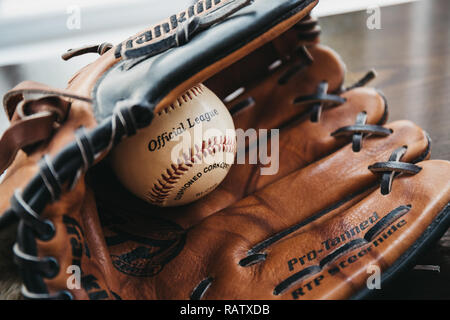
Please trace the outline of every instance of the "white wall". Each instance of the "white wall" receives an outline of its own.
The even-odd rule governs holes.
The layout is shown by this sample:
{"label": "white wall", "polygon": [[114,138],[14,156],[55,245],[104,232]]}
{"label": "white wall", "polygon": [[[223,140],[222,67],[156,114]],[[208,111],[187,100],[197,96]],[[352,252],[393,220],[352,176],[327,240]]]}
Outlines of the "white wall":
{"label": "white wall", "polygon": [[[105,41],[116,43],[144,28],[152,21],[161,20],[169,15],[182,10],[195,0],[164,1],[158,0],[98,0],[0,0],[0,66],[5,65],[22,63],[45,58],[51,58],[54,53],[70,48],[81,46],[87,43],[100,43]],[[382,6],[414,1],[416,0],[320,0],[318,5],[312,13],[317,16],[323,16],[358,10],[364,10],[374,5]],[[70,30],[65,26],[70,14],[67,10],[75,5],[80,7],[81,26],[80,30]],[[156,6],[160,6],[158,10],[154,10]],[[269,0],[256,0],[260,1],[271,1]]]}
{"label": "white wall", "polygon": [[314,10],[314,14],[317,16],[325,16],[339,14],[347,12],[355,11],[366,10],[371,7],[375,6],[379,6],[379,7],[409,2],[418,1],[416,0],[319,0],[319,4],[317,6]]}
{"label": "white wall", "polygon": [[[27,79],[38,81],[57,87],[64,87],[66,79],[77,70],[94,58],[93,55],[87,55],[66,63],[61,60],[60,56],[65,50],[87,44],[93,44],[105,42],[117,43],[140,30],[145,29],[152,21],[161,20],[174,13],[182,10],[195,0],[84,0],[0,0],[0,98],[9,89],[18,82]],[[317,16],[323,16],[358,10],[365,10],[372,5],[385,6],[415,0],[320,0],[318,5],[312,13]],[[67,8],[73,5],[78,5],[81,9],[81,30],[69,30],[66,25],[68,15]],[[8,124],[5,116],[0,105],[0,135]],[[156,5],[161,6],[158,10],[154,10]],[[49,70],[58,70],[58,72],[49,72]],[[14,68],[7,67],[15,64]]]}

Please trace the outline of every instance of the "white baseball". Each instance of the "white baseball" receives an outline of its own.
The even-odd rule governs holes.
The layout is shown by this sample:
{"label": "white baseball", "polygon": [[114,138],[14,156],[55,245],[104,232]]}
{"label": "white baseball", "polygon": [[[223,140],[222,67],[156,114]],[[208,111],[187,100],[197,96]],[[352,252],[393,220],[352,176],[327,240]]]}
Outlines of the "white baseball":
{"label": "white baseball", "polygon": [[126,188],[139,197],[153,204],[160,206],[177,206],[192,202],[204,196],[216,188],[226,176],[234,160],[236,149],[236,139],[234,123],[228,110],[221,100],[210,90],[202,84],[193,87],[155,116],[150,126],[141,130],[135,135],[124,140],[111,152],[111,165],[117,177]]}

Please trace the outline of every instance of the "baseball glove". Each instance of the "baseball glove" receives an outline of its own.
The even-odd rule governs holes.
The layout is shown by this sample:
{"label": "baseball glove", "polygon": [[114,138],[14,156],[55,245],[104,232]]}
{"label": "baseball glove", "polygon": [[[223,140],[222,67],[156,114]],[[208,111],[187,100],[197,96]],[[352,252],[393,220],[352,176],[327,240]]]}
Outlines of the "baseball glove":
{"label": "baseball glove", "polygon": [[[19,272],[22,296],[32,299],[340,299],[367,297],[370,292],[367,281],[374,266],[380,270],[382,284],[413,263],[415,258],[448,228],[450,220],[450,162],[429,159],[431,140],[423,130],[409,121],[387,123],[387,101],[380,92],[364,85],[376,75],[372,71],[352,86],[344,87],[345,65],[333,50],[319,43],[320,27],[308,14],[317,2],[312,0],[203,0],[115,46],[106,43],[68,51],[62,58],[67,59],[89,52],[98,52],[101,56],[74,75],[64,91],[29,81],[20,84],[5,95],[3,104],[12,123],[0,141],[0,169],[7,169],[0,187],[1,234],[4,239],[2,254],[6,260],[11,246]],[[234,164],[222,184],[204,198],[183,207],[160,208],[136,198],[115,179],[107,160],[108,154],[120,141],[149,125],[178,96],[201,81],[227,104],[238,129],[269,129],[268,151],[272,156],[279,153],[279,162]],[[262,138],[247,140],[240,146],[250,156]],[[261,175],[263,170],[275,166],[273,174]],[[81,279],[79,287],[75,277],[78,267]]]}

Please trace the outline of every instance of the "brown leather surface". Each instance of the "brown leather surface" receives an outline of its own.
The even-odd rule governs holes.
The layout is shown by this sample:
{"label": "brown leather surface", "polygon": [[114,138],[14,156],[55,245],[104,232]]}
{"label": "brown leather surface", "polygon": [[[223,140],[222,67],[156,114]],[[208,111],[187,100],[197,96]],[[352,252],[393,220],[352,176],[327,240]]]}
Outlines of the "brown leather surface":
{"label": "brown leather surface", "polygon": [[[73,263],[72,248],[58,245],[72,236],[67,233],[67,222],[63,223],[63,215],[72,217],[82,227],[76,227],[80,234],[75,238],[79,241],[84,240],[81,231],[91,239],[86,242],[91,257],[87,265],[82,267],[83,271],[94,276],[98,283],[119,277],[108,253],[104,238],[114,234],[114,230],[102,229],[96,208],[91,205],[97,200],[87,191],[85,203],[80,203],[75,196],[64,197],[55,205],[50,206],[43,215],[51,214],[51,219],[57,223],[59,232],[52,241],[39,243],[40,254],[60,257],[61,271]],[[294,75],[287,84],[274,89],[274,94],[280,101],[277,106],[279,112],[271,118],[280,124],[293,121],[291,128],[285,128],[293,133],[284,135],[287,144],[294,136],[299,135],[295,142],[304,143],[308,140],[301,140],[302,130],[311,130],[308,116],[303,114],[307,111],[292,104],[294,98],[300,95],[312,94],[321,80],[328,79],[320,76],[315,77],[311,74],[321,68],[324,77],[330,77],[331,89],[339,89],[343,81],[344,71],[343,64],[332,50],[323,46],[311,46],[310,51],[315,59],[313,63]],[[345,94],[348,99],[347,103],[341,106],[325,110],[321,123],[312,126],[317,130],[314,140],[317,144],[318,149],[307,153],[311,161],[330,152],[347,141],[340,139],[330,138],[328,130],[336,130],[342,125],[349,125],[354,123],[357,113],[364,109],[369,113],[368,122],[377,123],[382,119],[385,112],[384,102],[375,90],[361,88]],[[205,217],[239,200],[253,190],[239,190],[233,198],[228,197],[226,187],[212,194],[212,201],[207,198],[185,209],[169,209],[171,213],[163,211],[157,213],[146,223],[138,223],[143,226],[160,225],[161,215],[166,219],[173,213],[173,221],[187,219],[189,223],[182,227],[188,227],[200,221]],[[117,192],[123,196],[117,197],[123,204],[127,203],[136,210],[155,210],[146,203],[139,203],[116,183],[107,182],[111,177],[111,172],[107,169],[104,177],[102,171],[105,163],[101,163],[99,172],[93,170],[91,184],[94,184],[94,192],[98,198],[102,195],[99,192],[109,185],[113,186],[112,190],[108,189],[106,197],[110,197]],[[177,225],[178,232],[167,228],[167,234],[160,230],[148,232],[134,226],[129,231],[144,238],[160,237],[164,239],[176,238],[173,248],[169,249],[168,255],[180,245],[178,240],[185,232]],[[244,181],[251,176],[256,177],[253,166],[235,166],[229,185],[233,185],[237,181]],[[286,162],[279,175],[270,179],[274,180],[306,164],[308,159],[301,161]],[[111,249],[110,255],[126,253],[128,248],[132,248],[136,245],[127,241],[121,246]],[[257,102],[264,101],[265,93],[261,88],[256,87],[245,94],[254,96]],[[68,276],[61,272],[57,278],[48,281],[49,286],[58,288]],[[294,61],[283,66],[273,77],[265,79],[260,84],[270,83],[294,63]],[[236,124],[248,111],[243,111],[235,115]],[[73,292],[78,297],[86,298],[86,294],[77,290]],[[130,297],[127,292],[126,298],[145,298],[141,293]],[[162,257],[157,258],[162,265],[167,259],[164,252]],[[97,259],[109,261],[101,266],[97,265]],[[144,269],[159,269],[159,265],[152,267],[145,264]],[[328,68],[337,71],[332,74],[324,71]],[[77,189],[82,194],[86,191],[80,185]],[[214,202],[217,198],[221,198],[221,206]],[[242,123],[241,128],[246,129],[250,124]],[[249,111],[256,115],[259,109],[253,109]],[[285,112],[299,117],[286,117]],[[262,127],[270,127],[270,123],[265,124],[261,121]],[[121,295],[118,289],[111,290]],[[241,170],[245,171],[245,175],[241,175]],[[96,180],[101,185],[95,185]],[[323,143],[323,150],[319,147]],[[264,181],[265,185],[271,181]]]}
{"label": "brown leather surface", "polygon": [[[24,81],[8,92],[4,97],[3,101],[6,112],[11,122],[10,126],[3,134],[0,138],[0,173],[2,173],[11,165],[19,150],[23,150],[29,154],[38,144],[42,144],[50,139],[54,131],[61,123],[65,121],[70,111],[71,102],[63,98],[79,100],[85,102],[90,102],[90,98],[76,95],[67,90],[54,89],[42,84],[30,81]],[[30,94],[39,95],[42,97],[27,101],[25,96]]]}
{"label": "brown leather surface", "polygon": [[[238,112],[239,114],[235,119],[235,127],[244,129],[251,128],[257,129],[264,128],[277,128],[285,122],[300,114],[305,112],[305,106],[292,106],[293,101],[296,97],[315,93],[318,83],[326,80],[329,84],[328,92],[335,92],[341,88],[344,78],[345,66],[337,54],[330,48],[320,45],[312,45],[306,47],[314,61],[310,64],[305,63],[302,57],[295,57],[265,77],[266,81],[262,82],[260,81],[248,84],[244,93],[240,96],[228,104],[230,108],[252,96],[255,100],[254,106]],[[295,67],[301,68],[285,83],[280,85],[278,82],[280,78]],[[226,73],[227,79],[236,79],[240,77],[243,69],[241,66],[241,72],[233,75]],[[211,90],[219,89],[220,85],[206,82],[211,85]],[[275,109],[277,113],[276,117],[272,116]],[[290,105],[290,108],[284,107]]]}
{"label": "brown leather surface", "polygon": [[[423,131],[409,121],[400,121],[386,125],[394,131],[389,137],[368,137],[362,150],[356,154],[348,144],[332,154],[265,187],[240,201],[185,228],[156,215],[154,208],[126,194],[108,174],[108,168],[96,168],[95,180],[102,183],[95,184],[97,199],[88,195],[84,204],[74,203],[51,209],[52,214],[70,212],[76,216],[78,209],[82,219],[78,221],[85,234],[79,238],[89,248],[90,258],[82,255],[83,270],[93,276],[101,290],[113,297],[112,291],[123,298],[142,299],[188,299],[195,287],[206,278],[210,277],[214,280],[204,295],[204,299],[293,299],[292,292],[306,283],[297,283],[280,295],[274,295],[273,290],[284,279],[330,254],[337,246],[322,252],[308,264],[298,265],[290,272],[288,262],[320,247],[322,242],[337,237],[367,220],[377,211],[376,221],[400,205],[411,205],[412,209],[403,219],[411,219],[411,227],[402,228],[410,246],[423,231],[424,225],[413,218],[423,214],[426,221],[431,221],[450,199],[450,185],[447,178],[450,168],[448,161],[429,161],[418,164],[424,169],[415,177],[405,175],[394,180],[392,194],[383,197],[378,187],[372,186],[379,178],[367,169],[370,164],[388,159],[393,150],[404,145],[409,149],[402,160],[408,162],[427,154],[428,140]],[[346,276],[325,278],[335,283],[300,298],[348,298],[366,282],[356,281],[350,286],[347,279],[366,272],[366,264],[352,264]],[[268,238],[301,222],[342,201],[347,199],[335,209],[282,238],[264,250],[267,255],[266,262],[242,268],[239,263],[252,247]],[[389,241],[389,245],[373,248],[371,256],[383,271],[393,262],[385,262],[383,256],[397,257],[409,246]],[[40,247],[42,254],[66,254],[66,265],[72,264],[71,249],[62,246],[55,252],[55,244],[49,243]],[[73,290],[78,298],[87,298],[83,290]],[[48,282],[53,285],[61,284],[65,276]],[[101,229],[94,203],[97,203],[103,229]],[[179,217],[190,213],[180,209]],[[344,291],[334,290],[340,286],[348,287]],[[62,242],[58,237],[53,240],[56,244]],[[353,238],[364,236],[362,231]],[[427,180],[434,184],[431,189]],[[347,256],[353,256],[352,250]],[[418,189],[420,196],[415,194]]]}
{"label": "brown leather surface", "polygon": [[[61,257],[61,269],[73,263],[73,249],[82,248],[82,269],[93,283],[85,290],[72,290],[77,298],[98,298],[155,299],[188,299],[199,283],[210,276],[214,280],[202,298],[209,299],[237,299],[348,298],[365,283],[360,279],[350,286],[346,277],[328,276],[323,279],[334,283],[304,296],[294,292],[316,277],[294,284],[277,296],[273,294],[274,288],[293,273],[301,270],[299,262],[294,270],[289,270],[289,261],[301,254],[306,254],[334,235],[338,236],[369,219],[376,210],[378,220],[400,205],[412,205],[409,215],[420,214],[421,203],[410,194],[415,192],[416,185],[428,185],[428,179],[434,183],[433,167],[438,163],[437,170],[448,176],[449,164],[445,162],[425,162],[420,176],[401,176],[394,181],[392,194],[383,197],[375,184],[379,177],[368,170],[368,166],[378,161],[385,161],[396,148],[407,145],[408,150],[402,161],[408,162],[429,155],[428,139],[422,130],[407,120],[386,125],[394,131],[389,137],[366,137],[362,150],[356,154],[349,145],[334,141],[336,152],[322,151],[329,155],[299,170],[294,169],[304,166],[301,161],[286,165],[285,177],[265,186],[251,195],[219,211],[205,199],[196,204],[198,210],[181,209],[170,215],[136,199],[121,188],[113,178],[104,161],[90,172],[92,192],[87,191],[84,203],[76,202],[73,197],[63,198],[57,206],[50,207],[46,212],[55,221],[61,221],[60,233],[52,241],[39,245],[41,255],[56,255]],[[345,105],[325,110],[320,123],[314,124],[305,116],[281,131],[281,141],[292,139],[301,142],[300,130],[311,130],[310,139],[324,140],[325,148],[330,137],[326,133],[330,133],[341,125],[353,124],[357,113],[363,109],[368,113],[370,123],[377,123],[384,114],[384,103],[374,89],[358,88],[344,94],[348,100]],[[263,251],[267,255],[266,262],[242,268],[239,263],[253,246],[343,201],[347,199],[335,209],[280,239]],[[423,191],[424,197],[433,197],[433,202],[425,212],[429,221],[440,211],[449,199],[450,189],[449,182],[441,177],[436,186]],[[371,250],[382,270],[390,266],[381,257],[392,255],[390,245]],[[404,228],[410,235],[409,243],[415,242],[425,226],[416,223],[413,229]],[[366,272],[367,264],[352,264],[348,272],[349,278]],[[56,289],[64,283],[67,276],[61,273],[57,278],[48,281],[49,286]],[[244,184],[248,177],[237,174],[230,186]],[[67,234],[74,222],[68,222],[67,215],[76,220],[78,234]],[[65,237],[76,239],[72,248],[60,245]],[[325,250],[305,267],[312,265],[333,251]],[[399,248],[393,256],[398,257],[408,246]],[[295,246],[289,243],[301,237],[301,245]],[[322,157],[313,153],[311,157],[317,160]],[[341,291],[334,289],[342,286],[349,287]],[[81,185],[76,192],[84,193]],[[203,210],[206,214],[201,216],[196,215]],[[318,235],[325,240],[318,242]],[[312,141],[304,138],[304,144]],[[414,182],[421,176],[421,182]],[[367,202],[375,204],[368,207]]]}
{"label": "brown leather surface", "polygon": [[38,94],[48,96],[62,97],[88,102],[90,102],[90,98],[84,93],[79,95],[75,93],[70,90],[58,89],[50,87],[44,84],[39,83],[32,81],[23,81],[16,86],[5,94],[3,98],[3,103],[6,113],[11,120],[20,100],[21,101],[24,100],[24,95],[31,94]]}
{"label": "brown leather surface", "polygon": [[53,131],[53,125],[55,121],[55,115],[49,112],[44,112],[42,113],[24,120],[19,120],[11,124],[9,128],[5,130],[0,140],[0,148],[2,152],[0,156],[0,174],[11,164],[19,150],[23,148],[48,139]]}
{"label": "brown leather surface", "polygon": [[[203,281],[208,278],[209,286],[197,296],[204,299],[346,299],[365,287],[368,265],[375,264],[385,271],[404,254],[423,233],[450,199],[450,162],[434,160],[420,162],[421,171],[415,175],[402,174],[394,179],[391,194],[382,195],[379,188],[380,176],[367,169],[372,163],[387,161],[394,150],[405,145],[408,150],[400,161],[411,162],[427,159],[430,154],[428,137],[422,129],[407,120],[387,124],[393,133],[385,137],[365,136],[361,151],[353,152],[350,137],[332,137],[331,133],[344,126],[353,125],[359,112],[366,111],[368,124],[383,124],[386,116],[385,102],[375,89],[359,88],[340,93],[346,67],[334,51],[317,43],[317,37],[290,47],[291,33],[287,33],[284,42],[279,39],[255,52],[253,57],[262,57],[248,65],[249,70],[268,67],[273,61],[265,58],[279,57],[282,63],[279,67],[256,78],[246,78],[244,94],[228,104],[231,110],[235,104],[250,97],[255,101],[254,105],[235,113],[236,128],[280,128],[280,170],[274,176],[259,176],[259,165],[234,165],[228,177],[219,188],[198,202],[184,207],[167,209],[156,208],[134,197],[116,181],[106,161],[101,161],[82,178],[73,190],[63,193],[61,199],[45,208],[41,216],[51,220],[56,228],[56,235],[49,241],[37,241],[39,257],[56,256],[61,269],[54,279],[44,279],[51,294],[67,288],[67,266],[80,264],[82,272],[82,288],[69,290],[76,299],[189,299]],[[37,171],[37,163],[45,153],[54,155],[74,139],[74,131],[82,125],[88,128],[97,126],[89,101],[74,100],[64,124],[55,131],[51,140],[38,146],[28,155],[20,151],[0,184],[0,211],[7,210],[14,188],[23,188]],[[225,84],[239,78],[247,60],[237,61],[254,49],[295,24],[310,9],[306,9],[235,54],[206,69],[177,88],[161,101],[158,109],[179,93],[182,87],[208,78],[217,73],[207,84],[223,98],[237,88],[224,90]],[[111,49],[93,63],[80,70],[69,82],[68,91],[75,96],[90,94],[100,76],[117,61]],[[324,109],[319,122],[311,122],[306,106],[293,105],[294,98],[314,93],[319,83],[324,80],[329,83],[329,91],[339,94],[347,100],[341,105]],[[405,214],[380,229],[386,238],[375,245],[377,237],[353,250],[346,251],[323,266],[318,263],[346,244],[364,237],[381,219],[400,206],[410,206]],[[314,61],[305,63],[304,56],[288,56],[285,52],[304,44]],[[291,276],[313,266],[314,273],[282,286]],[[302,66],[283,85],[277,80],[298,65]],[[265,255],[253,264],[242,263],[252,257],[251,252]],[[19,102],[12,97],[14,108]]]}
{"label": "brown leather surface", "polygon": [[[210,221],[206,232],[202,230],[202,237],[209,237],[211,233],[221,230],[229,236],[216,236],[210,247],[227,242],[233,251],[227,256],[214,250],[206,259],[212,261],[203,272],[203,277],[210,276],[216,279],[205,294],[204,299],[220,299],[233,298],[238,291],[240,298],[281,299],[303,298],[310,299],[330,298],[335,299],[347,298],[363,285],[368,277],[367,266],[371,264],[378,265],[383,272],[415,241],[423,230],[420,221],[427,225],[448,202],[449,182],[444,176],[448,177],[450,168],[448,162],[426,162],[421,164],[423,170],[418,176],[399,178],[389,198],[383,197],[377,189],[345,211],[336,210],[323,219],[322,223],[308,226],[307,230],[302,230],[266,250],[267,258],[265,262],[246,268],[239,267],[237,263],[240,257],[244,257],[249,245],[265,238],[266,234],[260,224],[250,218],[245,219],[247,225],[245,229],[251,228],[253,234],[260,230],[260,234],[250,238],[244,230],[239,230],[240,223],[235,225],[231,220],[238,220],[237,216],[244,211],[251,214],[258,208],[258,218],[264,221],[279,221],[278,226],[270,225],[275,231],[289,227],[292,222],[300,221],[308,216],[308,211],[324,207],[329,201],[311,193],[307,202],[298,207],[295,196],[285,190],[285,196],[274,195],[273,189],[258,198],[249,199],[243,203],[227,210],[215,221]],[[376,211],[380,219],[397,206],[411,204],[412,210],[403,218],[407,224],[376,248],[372,244],[372,250],[362,258],[351,264],[347,261],[345,269],[331,277],[326,271],[342,261],[346,261],[361,250],[367,249],[368,245],[351,251],[334,261],[321,272],[294,284],[280,296],[274,296],[272,292],[277,285],[295,272],[317,263],[331,252],[325,250],[312,261],[300,266],[300,261],[291,272],[288,267],[288,261],[306,254],[314,249],[319,250],[323,241],[338,237],[346,231],[368,220]],[[199,234],[193,231],[188,238],[187,246],[197,247]],[[312,284],[312,291],[305,285],[322,275],[320,285]],[[434,187],[424,189],[424,185],[420,178],[433,182]],[[329,184],[322,186],[323,189],[335,182],[338,186],[341,182],[328,176]],[[280,204],[286,203],[287,196],[296,203],[287,207]],[[303,289],[304,295],[294,295],[299,288]],[[432,205],[426,199],[434,199],[436,206]],[[230,235],[230,224],[233,228],[234,237]],[[251,203],[253,210],[249,211],[246,205]],[[283,217],[279,216],[278,212],[284,212]],[[266,218],[262,217],[261,212],[266,213]],[[418,190],[420,196],[413,196]],[[242,282],[252,284],[242,286]],[[333,188],[329,192],[337,191]],[[362,237],[364,233],[355,237]],[[264,197],[269,193],[269,198]],[[294,213],[291,218],[290,212]]]}

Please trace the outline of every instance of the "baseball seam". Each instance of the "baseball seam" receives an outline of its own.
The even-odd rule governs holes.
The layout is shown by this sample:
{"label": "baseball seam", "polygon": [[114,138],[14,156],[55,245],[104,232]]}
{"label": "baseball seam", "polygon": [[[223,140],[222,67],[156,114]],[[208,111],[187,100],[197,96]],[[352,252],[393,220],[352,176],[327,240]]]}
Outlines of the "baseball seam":
{"label": "baseball seam", "polygon": [[194,99],[194,97],[198,97],[199,96],[204,92],[202,86],[200,85],[195,85],[183,94],[180,96],[172,103],[157,113],[159,117],[160,116],[165,113],[166,114],[170,113],[170,111],[182,106],[189,101],[195,100]]}
{"label": "baseball seam", "polygon": [[149,197],[152,202],[157,204],[161,204],[168,198],[178,182],[183,176],[193,165],[202,161],[205,157],[214,155],[218,152],[222,152],[226,153],[235,152],[236,148],[236,142],[234,138],[227,136],[218,136],[220,137],[215,137],[203,142],[201,147],[197,144],[187,152],[183,153],[182,157],[178,158],[177,165],[173,164],[163,172],[148,194]]}

